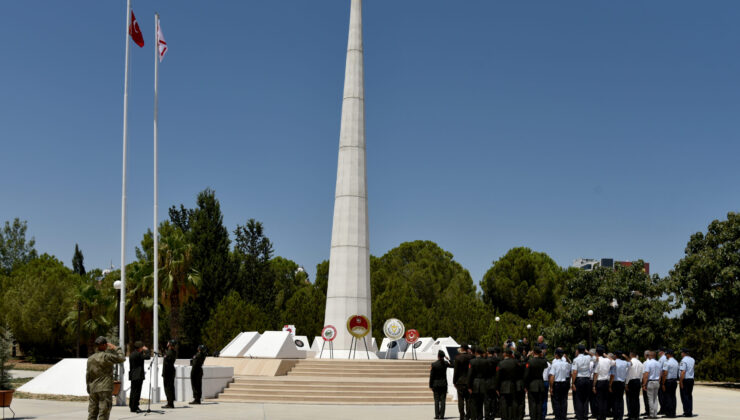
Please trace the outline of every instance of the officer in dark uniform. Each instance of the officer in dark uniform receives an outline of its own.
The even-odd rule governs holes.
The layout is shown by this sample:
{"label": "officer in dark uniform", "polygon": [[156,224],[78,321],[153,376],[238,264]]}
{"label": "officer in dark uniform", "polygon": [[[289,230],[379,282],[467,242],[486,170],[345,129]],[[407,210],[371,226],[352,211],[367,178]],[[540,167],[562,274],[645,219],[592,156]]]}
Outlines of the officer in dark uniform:
{"label": "officer in dark uniform", "polygon": [[498,396],[496,392],[495,384],[496,370],[500,361],[498,355],[500,352],[500,348],[496,347],[489,347],[486,360],[488,364],[486,371],[485,377],[487,385],[486,395],[484,403],[484,412],[486,420],[492,420],[496,417],[501,415],[498,414]]}
{"label": "officer in dark uniform", "polygon": [[531,420],[539,420],[543,418],[542,413],[542,405],[547,396],[543,380],[543,373],[547,367],[547,362],[542,356],[542,351],[540,347],[535,347],[532,352],[535,355],[527,361],[525,368],[524,383],[528,394],[529,410]]}
{"label": "officer in dark uniform", "polygon": [[197,352],[190,361],[192,367],[191,372],[191,384],[193,395],[193,400],[189,404],[201,404],[202,392],[203,365],[207,356],[206,347],[202,344],[197,347]]}
{"label": "officer in dark uniform", "polygon": [[517,419],[521,420],[524,418],[525,410],[526,393],[524,385],[524,376],[526,363],[521,353],[517,352],[515,354],[515,358],[517,362],[516,381],[516,408],[515,415]]}
{"label": "officer in dark uniform", "polygon": [[445,354],[442,350],[438,350],[438,360],[432,363],[430,370],[429,387],[434,392],[434,397],[435,419],[443,419],[445,415],[446,399],[448,385],[447,380],[447,369],[453,366],[446,360]]}
{"label": "officer in dark uniform", "polygon": [[470,361],[468,376],[468,390],[471,394],[470,415],[471,420],[483,420],[483,406],[487,389],[487,384],[485,379],[486,371],[488,368],[488,362],[483,358],[484,350],[480,347],[475,348],[476,357]]}
{"label": "officer in dark uniform", "polygon": [[131,387],[129,403],[130,411],[136,413],[141,412],[139,405],[142,386],[145,376],[145,372],[144,365],[146,360],[150,359],[148,348],[144,346],[141,341],[136,341],[134,344],[134,351],[130,352],[129,359],[130,368],[129,375],[129,379],[131,382]]}
{"label": "officer in dark uniform", "polygon": [[470,418],[470,398],[467,385],[469,364],[473,356],[468,352],[469,348],[467,344],[462,344],[458,354],[455,358],[453,379],[458,395],[458,408],[461,420],[466,420]]}
{"label": "officer in dark uniform", "polygon": [[164,380],[164,388],[167,400],[167,404],[161,407],[164,408],[174,408],[175,390],[174,382],[176,373],[175,366],[177,355],[175,348],[176,344],[176,340],[172,339],[168,341],[164,359],[162,376]]}
{"label": "officer in dark uniform", "polygon": [[515,414],[516,406],[515,402],[516,386],[516,372],[518,368],[517,363],[513,358],[513,352],[508,348],[504,350],[504,359],[500,361],[497,367],[496,382],[495,386],[499,395],[500,399],[501,414],[502,420],[515,420]]}

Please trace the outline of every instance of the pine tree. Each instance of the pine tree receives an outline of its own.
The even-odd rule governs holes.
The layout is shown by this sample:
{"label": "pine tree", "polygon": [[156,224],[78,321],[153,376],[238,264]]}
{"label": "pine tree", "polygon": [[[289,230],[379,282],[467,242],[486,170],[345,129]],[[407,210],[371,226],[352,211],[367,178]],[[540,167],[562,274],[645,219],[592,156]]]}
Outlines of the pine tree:
{"label": "pine tree", "polygon": [[12,390],[10,371],[14,367],[9,362],[11,354],[12,344],[12,336],[10,332],[6,330],[0,329],[0,390]]}

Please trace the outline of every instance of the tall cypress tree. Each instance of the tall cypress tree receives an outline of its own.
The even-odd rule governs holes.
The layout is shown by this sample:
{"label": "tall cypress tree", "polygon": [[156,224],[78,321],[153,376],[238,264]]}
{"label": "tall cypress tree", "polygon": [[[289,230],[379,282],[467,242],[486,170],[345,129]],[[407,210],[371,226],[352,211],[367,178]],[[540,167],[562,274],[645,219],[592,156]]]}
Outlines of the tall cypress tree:
{"label": "tall cypress tree", "polygon": [[75,249],[72,261],[73,270],[75,274],[85,275],[86,271],[84,265],[84,257],[77,244],[75,244]]}
{"label": "tall cypress tree", "polygon": [[207,189],[198,194],[196,207],[189,216],[189,228],[188,237],[193,246],[192,268],[200,274],[201,284],[198,294],[194,302],[190,302],[183,311],[183,326],[185,331],[184,344],[188,347],[200,345],[202,329],[211,312],[232,287],[233,270],[229,254],[230,241],[228,231],[224,225],[219,201],[215,198],[215,191]]}

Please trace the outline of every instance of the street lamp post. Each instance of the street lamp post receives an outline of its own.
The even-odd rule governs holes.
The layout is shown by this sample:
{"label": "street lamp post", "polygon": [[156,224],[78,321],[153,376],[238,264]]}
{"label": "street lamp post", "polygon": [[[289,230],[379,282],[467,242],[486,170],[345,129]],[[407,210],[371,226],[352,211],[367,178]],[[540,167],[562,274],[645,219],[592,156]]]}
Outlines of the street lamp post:
{"label": "street lamp post", "polygon": [[498,316],[495,317],[496,325],[496,330],[498,334],[497,334],[499,337],[499,342],[501,337],[499,325],[500,317]]}
{"label": "street lamp post", "polygon": [[589,309],[587,313],[589,318],[589,349],[593,348],[592,345],[592,322],[594,311],[590,309]]}
{"label": "street lamp post", "polygon": [[530,349],[533,348],[531,333],[532,324],[527,324],[526,329],[527,327],[527,338]]}

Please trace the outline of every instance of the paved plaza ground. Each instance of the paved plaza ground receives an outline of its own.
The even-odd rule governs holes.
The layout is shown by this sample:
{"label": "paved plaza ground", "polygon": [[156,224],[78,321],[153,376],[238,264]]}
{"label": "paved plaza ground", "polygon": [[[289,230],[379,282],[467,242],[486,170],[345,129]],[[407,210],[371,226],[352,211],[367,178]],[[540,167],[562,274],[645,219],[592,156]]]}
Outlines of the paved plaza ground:
{"label": "paved plaza ground", "polygon": [[[228,403],[210,401],[200,406],[189,406],[181,404],[175,410],[168,410],[163,414],[134,414],[129,412],[127,407],[114,407],[111,418],[117,420],[143,418],[188,420],[193,419],[239,419],[288,420],[296,419],[375,420],[379,419],[386,420],[399,419],[406,420],[433,419],[433,405],[393,406],[358,406]],[[705,386],[697,386],[694,392],[695,418],[705,420],[736,419],[740,418],[740,390]],[[12,406],[16,413],[16,419],[42,419],[75,420],[87,418],[87,404],[78,402],[64,402],[23,399],[14,399]],[[457,419],[457,405],[448,404],[446,415],[447,419]],[[572,418],[572,404],[569,404],[569,418]],[[10,412],[6,410],[5,414],[10,418]],[[678,414],[682,411],[679,404]]]}

